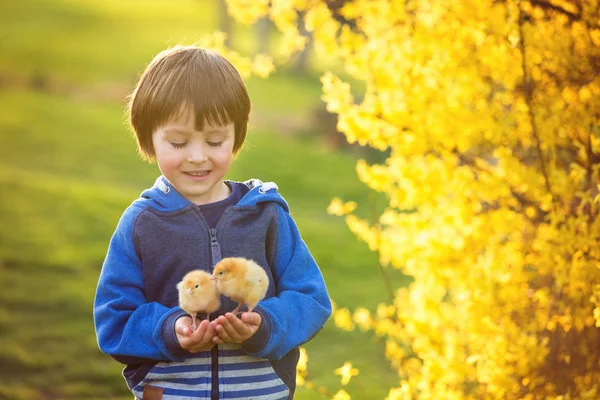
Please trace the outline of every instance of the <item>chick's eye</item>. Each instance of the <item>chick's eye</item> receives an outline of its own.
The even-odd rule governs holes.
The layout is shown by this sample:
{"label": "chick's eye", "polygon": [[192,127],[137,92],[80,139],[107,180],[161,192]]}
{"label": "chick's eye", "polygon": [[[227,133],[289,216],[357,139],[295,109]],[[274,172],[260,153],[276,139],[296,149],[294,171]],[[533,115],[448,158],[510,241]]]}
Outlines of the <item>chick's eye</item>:
{"label": "chick's eye", "polygon": [[195,288],[198,288],[199,287],[198,283],[196,286],[195,284]]}
{"label": "chick's eye", "polygon": [[207,142],[208,145],[212,147],[218,147],[222,146],[223,142],[224,141],[216,142],[209,142],[211,141]]}
{"label": "chick's eye", "polygon": [[222,271],[218,273],[220,274],[218,275],[223,275],[224,272]]}

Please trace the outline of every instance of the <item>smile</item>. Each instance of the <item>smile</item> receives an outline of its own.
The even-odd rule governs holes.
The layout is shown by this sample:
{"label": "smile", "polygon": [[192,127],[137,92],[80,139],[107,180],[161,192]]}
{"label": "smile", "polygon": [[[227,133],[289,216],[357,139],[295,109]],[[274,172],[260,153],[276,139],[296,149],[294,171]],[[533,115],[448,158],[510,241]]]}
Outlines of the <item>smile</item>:
{"label": "smile", "polygon": [[211,171],[196,171],[192,172],[184,172],[185,175],[189,178],[193,180],[197,180],[198,181],[206,179],[210,174]]}
{"label": "smile", "polygon": [[192,176],[196,176],[200,177],[208,175],[211,172],[209,171],[200,171],[198,172],[183,172],[186,174]]}

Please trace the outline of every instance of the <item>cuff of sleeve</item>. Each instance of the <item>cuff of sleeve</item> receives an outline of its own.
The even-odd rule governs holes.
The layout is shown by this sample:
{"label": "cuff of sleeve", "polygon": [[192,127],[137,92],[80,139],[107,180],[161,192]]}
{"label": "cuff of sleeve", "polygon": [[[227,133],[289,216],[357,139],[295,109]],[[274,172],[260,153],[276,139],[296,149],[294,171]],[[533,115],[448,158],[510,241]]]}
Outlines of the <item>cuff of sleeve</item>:
{"label": "cuff of sleeve", "polygon": [[242,349],[248,353],[248,354],[253,355],[260,353],[267,345],[269,341],[271,334],[271,328],[272,324],[270,319],[266,313],[262,308],[258,307],[253,310],[260,314],[262,321],[256,333],[251,337],[247,340],[241,344]]}
{"label": "cuff of sleeve", "polygon": [[181,317],[187,315],[187,313],[180,309],[178,309],[166,317],[163,322],[161,327],[163,340],[166,348],[173,357],[175,361],[181,361],[191,354],[190,352],[183,348],[181,346],[177,338],[175,331],[175,322]]}

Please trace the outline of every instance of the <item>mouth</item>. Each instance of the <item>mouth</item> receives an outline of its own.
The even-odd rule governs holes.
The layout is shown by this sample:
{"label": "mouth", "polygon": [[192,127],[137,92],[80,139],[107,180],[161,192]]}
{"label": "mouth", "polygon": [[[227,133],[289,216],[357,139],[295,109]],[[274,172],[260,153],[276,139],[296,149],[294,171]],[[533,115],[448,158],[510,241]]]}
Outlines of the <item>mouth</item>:
{"label": "mouth", "polygon": [[206,170],[204,171],[184,171],[184,174],[193,179],[201,179],[205,178],[209,175],[211,171],[210,170]]}

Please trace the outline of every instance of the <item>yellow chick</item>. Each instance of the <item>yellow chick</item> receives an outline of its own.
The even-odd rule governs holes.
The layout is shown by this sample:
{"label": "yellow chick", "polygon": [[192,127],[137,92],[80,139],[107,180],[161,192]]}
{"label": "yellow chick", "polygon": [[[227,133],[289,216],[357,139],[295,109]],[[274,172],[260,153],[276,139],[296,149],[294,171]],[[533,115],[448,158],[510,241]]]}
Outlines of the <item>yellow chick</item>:
{"label": "yellow chick", "polygon": [[244,258],[236,257],[229,258],[225,258],[216,264],[211,279],[216,280],[216,284],[219,291],[226,296],[239,303],[235,310],[231,312],[235,314],[245,303],[248,307],[249,313],[257,306],[258,302],[264,298],[269,284],[268,276],[262,267],[253,261]]}
{"label": "yellow chick", "polygon": [[195,270],[186,274],[182,280],[176,285],[179,293],[179,304],[182,309],[192,316],[193,324],[193,330],[196,331],[196,315],[201,312],[205,312],[210,322],[210,314],[218,309],[220,305],[220,294],[214,281],[209,273],[201,270]]}

